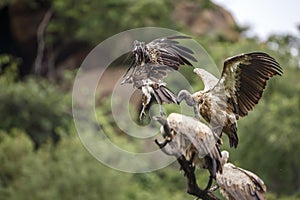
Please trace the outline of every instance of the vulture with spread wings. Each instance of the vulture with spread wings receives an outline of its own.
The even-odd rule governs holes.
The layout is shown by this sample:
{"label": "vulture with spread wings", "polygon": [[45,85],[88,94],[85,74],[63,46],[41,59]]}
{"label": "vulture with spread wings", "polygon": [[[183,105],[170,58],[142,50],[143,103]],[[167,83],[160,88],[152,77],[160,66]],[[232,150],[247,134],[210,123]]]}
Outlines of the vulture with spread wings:
{"label": "vulture with spread wings", "polygon": [[121,84],[128,83],[132,84],[136,88],[142,90],[142,110],[140,114],[140,119],[144,114],[145,108],[150,102],[152,96],[154,96],[157,102],[160,106],[160,111],[161,115],[165,115],[162,108],[162,103],[177,103],[175,94],[166,87],[166,83],[162,81],[167,75],[168,72],[175,71],[182,65],[187,65],[192,66],[190,61],[197,62],[197,61],[193,55],[193,51],[186,47],[181,45],[177,40],[184,39],[190,39],[190,37],[184,36],[172,36],[164,38],[156,39],[146,45],[144,42],[134,41],[134,46],[131,58],[131,65],[123,77],[123,80]]}
{"label": "vulture with spread wings", "polygon": [[236,166],[231,163],[227,163],[230,154],[226,151],[222,151],[222,173],[216,173],[216,181],[217,185],[210,190],[215,190],[219,187],[221,193],[226,199],[231,200],[265,200],[264,194],[266,191],[266,187],[263,181],[255,174],[247,170],[240,168]]}
{"label": "vulture with spread wings", "polygon": [[[237,126],[237,120],[241,117],[246,116],[254,107],[260,99],[265,88],[268,79],[276,75],[282,75],[282,69],[277,61],[266,53],[258,52],[253,52],[239,55],[226,59],[223,67],[223,71],[219,80],[208,72],[202,69],[194,69],[195,73],[200,76],[205,86],[204,90],[191,94],[185,90],[180,91],[177,99],[178,103],[185,99],[188,105],[193,106],[198,110],[203,118],[211,125],[214,132],[221,136],[222,132],[228,135],[230,144],[230,147],[237,147],[238,143]],[[198,112],[194,114],[197,116]]]}

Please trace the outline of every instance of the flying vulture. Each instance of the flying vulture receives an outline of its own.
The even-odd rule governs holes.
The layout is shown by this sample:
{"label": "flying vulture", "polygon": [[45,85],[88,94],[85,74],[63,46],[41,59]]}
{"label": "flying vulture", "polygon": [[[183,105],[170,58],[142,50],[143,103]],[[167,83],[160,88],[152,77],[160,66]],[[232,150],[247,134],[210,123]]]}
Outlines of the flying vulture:
{"label": "flying vulture", "polygon": [[178,157],[182,155],[190,162],[194,165],[204,169],[208,169],[210,173],[210,179],[206,189],[210,188],[213,178],[216,178],[216,172],[222,172],[221,164],[222,160],[218,142],[218,136],[216,137],[209,127],[202,123],[198,120],[194,118],[176,113],[171,113],[166,119],[162,117],[155,117],[153,118],[162,124],[161,132],[166,141],[160,144],[156,139],[155,141],[161,148],[163,152],[169,155],[173,155]]}
{"label": "flying vulture", "polygon": [[216,187],[213,187],[212,190],[219,188],[222,195],[228,200],[264,200],[264,194],[266,191],[266,187],[263,181],[255,174],[247,170],[237,167],[231,163],[227,163],[230,154],[226,151],[222,151],[222,163],[223,167],[222,169],[222,173],[217,172],[216,177],[216,183],[217,183]]}
{"label": "flying vulture", "polygon": [[156,39],[146,45],[144,42],[134,41],[134,47],[131,53],[131,64],[124,76],[121,84],[128,83],[132,84],[136,88],[142,90],[142,110],[140,114],[140,120],[144,114],[145,108],[150,102],[152,95],[153,95],[160,106],[160,114],[164,115],[162,107],[162,103],[177,103],[175,94],[166,87],[166,83],[164,83],[162,79],[166,77],[168,72],[177,70],[182,65],[187,65],[192,66],[191,61],[197,62],[196,58],[191,54],[194,54],[192,50],[179,44],[177,40],[184,39],[190,39],[190,37],[184,36],[172,36],[168,37]]}
{"label": "flying vulture", "polygon": [[[185,90],[180,91],[177,100],[179,104],[184,98],[189,106],[193,106],[198,110],[203,118],[208,122],[209,122],[214,132],[221,136],[222,132],[228,135],[230,144],[230,147],[237,147],[238,143],[237,126],[237,120],[241,117],[246,116],[254,107],[258,102],[262,95],[268,79],[276,75],[282,75],[282,69],[277,61],[266,53],[258,52],[253,52],[235,56],[225,60],[222,73],[220,79],[218,79],[208,72],[202,69],[197,68],[193,70],[202,80],[205,86],[204,90],[191,94]],[[198,112],[194,114],[197,116]]]}

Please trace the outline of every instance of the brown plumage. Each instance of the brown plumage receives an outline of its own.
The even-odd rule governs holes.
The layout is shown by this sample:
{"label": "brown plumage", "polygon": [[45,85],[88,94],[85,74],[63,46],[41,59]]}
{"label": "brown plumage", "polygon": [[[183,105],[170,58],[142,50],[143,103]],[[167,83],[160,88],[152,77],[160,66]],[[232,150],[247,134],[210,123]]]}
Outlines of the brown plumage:
{"label": "brown plumage", "polygon": [[266,187],[263,181],[255,174],[247,170],[237,167],[231,163],[227,163],[230,154],[226,151],[222,151],[222,161],[223,169],[222,173],[216,173],[216,181],[217,185],[220,189],[221,194],[228,200],[264,200],[264,194],[266,191]]}
{"label": "brown plumage", "polygon": [[154,118],[159,121],[163,125],[161,129],[162,135],[170,141],[162,150],[166,153],[170,155],[178,156],[182,155],[195,166],[197,166],[203,169],[208,169],[211,176],[211,180],[208,186],[209,188],[213,177],[216,178],[216,172],[222,172],[222,166],[221,164],[222,160],[220,151],[217,142],[218,137],[216,137],[209,127],[202,123],[198,120],[194,118],[187,116],[175,113],[171,113],[166,119],[159,117]]}
{"label": "brown plumage", "polygon": [[180,92],[178,96],[178,103],[184,99],[191,105],[196,104],[202,117],[210,123],[214,132],[221,136],[222,132],[228,135],[231,147],[237,147],[238,143],[237,126],[237,121],[239,117],[243,117],[247,115],[249,111],[253,109],[261,97],[268,79],[276,75],[282,75],[282,69],[277,61],[266,53],[258,52],[251,53],[243,54],[226,59],[223,67],[223,71],[219,80],[203,69],[195,69],[194,72],[198,74],[203,80],[205,87],[204,91],[200,91],[193,94],[190,97],[186,91]]}
{"label": "brown plumage", "polygon": [[161,115],[164,114],[162,108],[162,103],[177,103],[176,98],[173,92],[166,87],[166,83],[163,82],[163,78],[167,76],[168,72],[176,70],[182,65],[187,65],[192,66],[191,61],[197,61],[193,55],[193,51],[188,48],[181,45],[179,43],[177,40],[184,39],[190,39],[190,37],[184,36],[172,36],[164,38],[156,39],[146,45],[144,42],[134,41],[134,47],[131,53],[131,64],[129,68],[123,77],[123,80],[121,84],[128,83],[132,83],[136,89],[141,89],[143,94],[142,101],[143,108],[140,115],[140,120],[144,112],[145,108],[150,102],[152,96],[154,96],[157,102],[160,106],[160,111]]}

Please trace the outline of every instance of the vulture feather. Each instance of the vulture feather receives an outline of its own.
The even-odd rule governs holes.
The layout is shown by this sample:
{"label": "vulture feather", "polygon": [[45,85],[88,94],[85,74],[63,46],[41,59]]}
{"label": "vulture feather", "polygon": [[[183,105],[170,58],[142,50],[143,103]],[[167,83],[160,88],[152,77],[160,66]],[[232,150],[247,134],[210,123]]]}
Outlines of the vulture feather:
{"label": "vulture feather", "polygon": [[177,103],[175,94],[171,90],[166,87],[166,83],[163,80],[169,72],[176,70],[182,65],[187,65],[192,66],[191,61],[197,62],[196,58],[192,55],[195,53],[190,49],[180,44],[177,40],[188,39],[192,39],[187,36],[170,36],[168,37],[156,39],[147,44],[138,41],[134,41],[134,47],[131,53],[131,64],[124,76],[121,84],[128,83],[132,84],[136,88],[142,90],[142,110],[140,114],[140,119],[143,117],[146,106],[150,103],[150,101],[153,95],[160,106],[160,111],[161,115],[165,115],[162,109],[162,103]]}
{"label": "vulture feather", "polygon": [[[177,100],[178,103],[184,99],[185,99],[188,105],[192,105],[211,126],[214,131],[221,136],[222,132],[228,135],[230,144],[230,147],[237,147],[238,143],[237,126],[237,120],[241,117],[246,116],[254,107],[259,101],[266,86],[267,82],[271,77],[282,74],[282,69],[278,62],[268,54],[260,52],[253,52],[235,56],[225,60],[222,73],[220,79],[218,79],[208,72],[203,69],[194,69],[194,71],[202,80],[205,86],[204,91],[199,91],[191,95],[188,91],[184,90],[179,92]],[[194,113],[197,117],[198,112]]]}

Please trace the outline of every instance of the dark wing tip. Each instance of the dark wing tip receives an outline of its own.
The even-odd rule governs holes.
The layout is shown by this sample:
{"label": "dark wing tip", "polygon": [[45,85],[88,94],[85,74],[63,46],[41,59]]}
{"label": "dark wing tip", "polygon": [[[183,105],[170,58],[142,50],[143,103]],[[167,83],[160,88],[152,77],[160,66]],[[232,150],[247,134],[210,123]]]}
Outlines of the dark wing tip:
{"label": "dark wing tip", "polygon": [[156,39],[151,42],[147,44],[148,50],[153,53],[152,58],[154,58],[154,60],[159,61],[159,64],[163,64],[166,65],[171,66],[175,69],[179,69],[177,68],[182,65],[187,65],[192,66],[194,65],[190,62],[197,62],[197,59],[193,56],[194,52],[191,49],[184,45],[180,44],[178,40],[183,39],[191,39],[191,36],[177,35],[175,36],[170,36],[163,38]]}
{"label": "dark wing tip", "polygon": [[[268,80],[272,77],[278,75],[282,75],[283,71],[279,63],[272,57],[266,53],[260,52],[252,52],[239,55],[226,59],[224,63],[224,69],[223,73],[228,74],[232,73],[232,75],[235,79],[235,84],[228,87],[235,87],[228,89],[235,92],[232,95],[238,100],[233,103],[237,109],[234,110],[235,113],[242,117],[247,115],[249,111],[253,109],[255,105],[259,102]],[[228,80],[230,84],[231,80]]]}
{"label": "dark wing tip", "polygon": [[270,68],[273,68],[274,75],[280,75],[280,77],[283,73],[283,70],[279,63],[273,57],[266,53],[262,52],[253,52],[245,55],[249,55],[253,58],[251,59],[258,59],[262,61],[262,64],[269,65]]}
{"label": "dark wing tip", "polygon": [[165,38],[172,40],[175,39],[192,39],[192,37],[184,35],[176,35],[174,36],[169,36]]}

